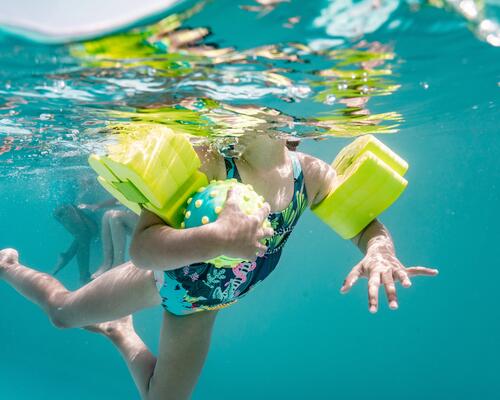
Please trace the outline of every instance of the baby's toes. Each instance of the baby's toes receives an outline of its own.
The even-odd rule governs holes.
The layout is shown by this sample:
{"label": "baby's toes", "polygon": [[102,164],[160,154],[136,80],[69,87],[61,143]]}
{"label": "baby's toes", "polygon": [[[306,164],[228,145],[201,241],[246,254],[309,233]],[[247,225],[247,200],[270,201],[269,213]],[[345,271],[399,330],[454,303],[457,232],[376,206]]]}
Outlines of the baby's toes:
{"label": "baby's toes", "polygon": [[10,248],[5,248],[7,249],[0,250],[0,268],[5,268],[9,266],[14,265],[18,263],[19,257],[17,250]]}

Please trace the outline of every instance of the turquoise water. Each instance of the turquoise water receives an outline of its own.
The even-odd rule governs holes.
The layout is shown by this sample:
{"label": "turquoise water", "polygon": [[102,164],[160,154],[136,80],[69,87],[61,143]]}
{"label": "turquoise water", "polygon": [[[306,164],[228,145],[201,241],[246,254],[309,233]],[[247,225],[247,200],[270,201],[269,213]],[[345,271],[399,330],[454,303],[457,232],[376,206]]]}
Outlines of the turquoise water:
{"label": "turquoise water", "polygon": [[[209,357],[193,399],[335,399],[467,399],[499,399],[500,315],[498,308],[498,263],[500,178],[499,86],[499,49],[486,42],[474,25],[449,8],[392,2],[347,16],[337,9],[336,18],[326,18],[327,1],[283,3],[273,9],[252,11],[239,8],[240,3],[255,6],[256,2],[213,1],[181,23],[184,28],[209,27],[211,34],[199,42],[234,48],[232,61],[194,57],[192,46],[169,50],[184,57],[152,56],[141,47],[119,54],[82,51],[82,45],[53,47],[30,44],[8,36],[0,36],[0,247],[17,247],[25,264],[50,272],[58,255],[72,239],[51,216],[56,205],[75,200],[75,182],[91,173],[85,166],[85,154],[102,148],[106,138],[104,126],[110,121],[155,120],[198,133],[253,129],[285,131],[304,137],[300,149],[330,161],[353,133],[375,133],[411,163],[408,191],[381,218],[394,235],[399,257],[403,262],[440,268],[440,275],[434,279],[415,278],[413,288],[399,291],[400,309],[393,313],[383,303],[377,315],[368,314],[365,281],[344,297],[338,293],[343,278],[361,256],[351,244],[343,241],[308,212],[300,222],[275,273],[248,297],[219,315]],[[0,287],[1,319],[0,397],[7,399],[131,399],[139,397],[119,355],[104,339],[80,330],[57,331],[38,310],[1,283]],[[138,314],[135,327],[152,349],[156,349],[161,312],[160,308]],[[78,271],[74,262],[59,276],[69,288],[78,288]],[[489,3],[486,13],[490,18],[498,18],[498,6]],[[258,112],[258,121],[243,118],[258,107],[269,107]],[[95,243],[92,266],[100,265],[99,244]],[[268,56],[255,48],[273,44],[277,46]],[[205,106],[185,105],[188,98],[204,102]],[[350,50],[359,49],[355,56],[374,63],[361,65]],[[300,16],[300,22],[284,27],[288,18]]]}

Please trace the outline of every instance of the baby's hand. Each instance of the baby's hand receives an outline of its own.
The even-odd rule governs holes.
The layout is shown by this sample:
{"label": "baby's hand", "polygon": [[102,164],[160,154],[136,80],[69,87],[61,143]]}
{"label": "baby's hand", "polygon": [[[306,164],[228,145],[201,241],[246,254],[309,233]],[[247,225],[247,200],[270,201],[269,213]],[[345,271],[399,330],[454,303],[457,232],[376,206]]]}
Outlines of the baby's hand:
{"label": "baby's hand", "polygon": [[379,288],[381,284],[385,287],[386,295],[391,309],[397,309],[398,305],[396,291],[395,281],[400,281],[403,287],[407,288],[411,286],[410,277],[419,275],[424,276],[434,276],[438,274],[438,270],[419,266],[415,267],[405,268],[395,255],[392,243],[378,243],[368,248],[366,255],[361,262],[356,265],[348,275],[341,289],[341,293],[347,293],[352,287],[359,277],[364,277],[368,278],[369,311],[373,313],[377,312]]}
{"label": "baby's hand", "polygon": [[264,203],[263,207],[259,211],[254,214],[250,215],[245,214],[239,207],[239,194],[237,190],[231,188],[228,193],[224,207],[215,223],[222,239],[223,245],[223,254],[229,257],[241,258],[246,260],[253,261],[259,256],[263,256],[268,248],[261,242],[265,239],[271,237],[274,233],[273,229],[263,227],[263,224],[270,212],[270,207],[268,203]]}

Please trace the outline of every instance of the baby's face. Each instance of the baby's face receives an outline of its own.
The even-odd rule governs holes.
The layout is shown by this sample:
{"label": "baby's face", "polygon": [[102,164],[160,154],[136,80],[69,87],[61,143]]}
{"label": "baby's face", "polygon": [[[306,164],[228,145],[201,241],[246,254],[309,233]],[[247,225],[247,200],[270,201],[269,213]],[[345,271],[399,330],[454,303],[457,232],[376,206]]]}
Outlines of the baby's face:
{"label": "baby's face", "polygon": [[301,140],[299,138],[286,134],[281,134],[274,132],[269,133],[259,132],[249,132],[236,138],[235,142],[232,148],[232,156],[238,157],[245,152],[246,149],[250,147],[268,147],[276,144],[285,145],[291,151],[295,151],[299,145]]}
{"label": "baby's face", "polygon": [[247,132],[237,138],[237,142],[243,145],[247,145],[253,143],[257,141],[264,141],[269,143],[269,141],[280,141],[285,142],[291,146],[297,147],[300,142],[300,138],[292,136],[290,134],[275,132],[277,131],[268,131],[266,132]]}
{"label": "baby's face", "polygon": [[291,137],[286,139],[286,144],[287,148],[291,151],[296,151],[296,150],[300,144],[301,140],[300,138],[295,137]]}

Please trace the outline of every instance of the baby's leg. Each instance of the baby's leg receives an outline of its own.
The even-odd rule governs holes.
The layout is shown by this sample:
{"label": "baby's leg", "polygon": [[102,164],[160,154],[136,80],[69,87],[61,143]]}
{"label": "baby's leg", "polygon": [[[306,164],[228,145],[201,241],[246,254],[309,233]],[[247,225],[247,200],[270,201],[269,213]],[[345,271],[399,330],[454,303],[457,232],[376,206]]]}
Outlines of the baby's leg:
{"label": "baby's leg", "polygon": [[178,317],[165,311],[161,334],[158,359],[149,384],[148,399],[153,400],[176,399],[189,399],[203,367],[209,348],[212,330],[217,312],[204,311],[190,315]]}
{"label": "baby's leg", "polygon": [[86,327],[87,330],[102,334],[111,340],[111,341],[117,348],[126,362],[130,372],[139,391],[143,399],[147,399],[149,383],[155,367],[156,362],[156,358],[150,351],[142,340],[135,331],[132,321],[132,315],[118,320],[98,324]]}
{"label": "baby's leg", "polygon": [[103,334],[110,339],[120,352],[125,360],[142,398],[150,400],[177,400],[188,399],[195,386],[207,355],[212,330],[217,312],[204,312],[182,317],[177,317],[165,311],[160,343],[159,356],[157,360],[134,330],[131,316],[119,320],[87,327],[86,329]]}
{"label": "baby's leg", "polygon": [[0,279],[4,280],[25,297],[41,307],[47,314],[56,326],[65,328],[74,327],[79,327],[120,318],[145,308],[160,304],[161,300],[156,288],[153,272],[138,269],[131,263],[127,263],[108,272],[76,291],[72,292],[68,291],[59,281],[47,274],[39,272],[19,264],[17,251],[10,249],[0,251]]}

